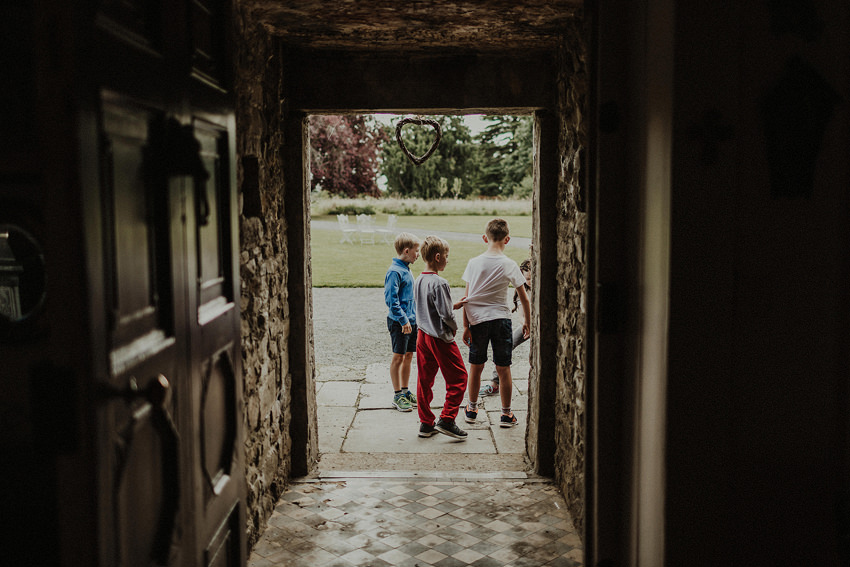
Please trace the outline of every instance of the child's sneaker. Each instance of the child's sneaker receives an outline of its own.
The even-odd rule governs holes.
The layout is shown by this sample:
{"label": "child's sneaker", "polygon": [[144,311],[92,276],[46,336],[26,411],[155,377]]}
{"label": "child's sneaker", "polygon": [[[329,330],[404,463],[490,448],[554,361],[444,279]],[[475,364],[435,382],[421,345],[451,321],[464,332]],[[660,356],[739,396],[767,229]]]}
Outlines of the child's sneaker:
{"label": "child's sneaker", "polygon": [[494,384],[488,383],[481,387],[479,393],[479,397],[492,396],[499,392],[499,384]]}
{"label": "child's sneaker", "polygon": [[469,405],[464,406],[465,421],[472,424],[476,423],[477,417],[477,410],[468,410]]}
{"label": "child's sneaker", "polygon": [[418,437],[429,437],[433,435],[438,432],[435,425],[428,425],[422,422],[419,429]]}
{"label": "child's sneaker", "polygon": [[502,414],[500,420],[500,427],[504,428],[508,428],[517,425],[517,420],[513,413],[508,414]]}
{"label": "child's sneaker", "polygon": [[418,407],[417,406],[417,401],[415,396],[409,389],[404,395],[410,404],[412,408]]}
{"label": "child's sneaker", "polygon": [[410,403],[406,397],[400,394],[394,396],[393,405],[398,411],[403,412],[408,412],[412,411],[412,407]]}
{"label": "child's sneaker", "polygon": [[454,421],[446,421],[441,418],[437,422],[434,427],[438,432],[460,440],[466,440],[468,434],[457,426]]}

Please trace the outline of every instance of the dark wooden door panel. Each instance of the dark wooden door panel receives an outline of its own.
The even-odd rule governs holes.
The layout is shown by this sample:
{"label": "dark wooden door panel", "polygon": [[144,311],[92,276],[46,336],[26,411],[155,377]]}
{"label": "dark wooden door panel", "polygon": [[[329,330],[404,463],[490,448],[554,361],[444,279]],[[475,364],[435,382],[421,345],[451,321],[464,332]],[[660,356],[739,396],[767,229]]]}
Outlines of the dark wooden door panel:
{"label": "dark wooden door panel", "polygon": [[164,375],[158,374],[144,387],[144,401],[133,408],[127,421],[119,427],[115,442],[116,456],[113,497],[115,509],[118,557],[120,565],[147,567],[152,564],[167,565],[171,559],[173,544],[179,544],[178,515],[180,504],[179,436],[168,405],[167,394],[171,387]]}
{"label": "dark wooden door panel", "polygon": [[199,291],[199,320],[203,322],[213,319],[233,298],[230,292],[233,288],[231,264],[232,244],[227,236],[230,232],[229,169],[228,130],[205,121],[194,119],[196,137],[200,143],[202,162],[209,176],[198,188],[197,195],[197,268]]}
{"label": "dark wooden door panel", "polygon": [[201,398],[200,424],[201,432],[201,459],[204,481],[204,498],[206,502],[222,494],[230,481],[234,466],[238,428],[239,412],[236,406],[238,384],[234,365],[229,350],[224,349],[209,359],[203,372],[204,377]]}
{"label": "dark wooden door panel", "polygon": [[159,289],[156,270],[160,259],[155,256],[157,228],[153,218],[155,193],[163,189],[154,184],[146,170],[153,166],[147,158],[150,129],[155,122],[163,120],[161,112],[133,104],[114,95],[108,95],[102,109],[101,158],[106,279],[106,286],[113,346],[126,345],[158,332],[160,340],[164,335],[157,323],[169,316],[159,312],[159,299],[164,290]]}
{"label": "dark wooden door panel", "polygon": [[209,544],[204,548],[203,561],[204,567],[233,567],[243,564],[240,555],[241,547],[239,533],[244,523],[238,506],[233,506],[225,517],[221,524],[210,539]]}
{"label": "dark wooden door panel", "polygon": [[109,497],[102,509],[102,556],[107,564],[146,567],[170,564],[179,559],[181,499],[179,453],[181,449],[178,431],[173,416],[176,408],[173,379],[178,373],[176,349],[171,346],[135,365],[130,372],[113,377],[112,385],[104,385],[99,391],[104,448],[101,457],[102,492]]}
{"label": "dark wooden door panel", "polygon": [[226,3],[222,0],[191,0],[189,11],[191,32],[192,66],[192,73],[195,78],[200,79],[210,85],[220,89],[224,88],[226,84],[226,35],[227,31],[226,22]]}
{"label": "dark wooden door panel", "polygon": [[159,51],[162,43],[163,33],[161,24],[162,12],[160,8],[161,0],[102,0],[98,17],[98,25],[108,31],[118,40],[142,46],[153,51]]}
{"label": "dark wooden door panel", "polygon": [[228,22],[231,3],[225,0],[102,0],[94,11],[90,93],[97,93],[97,162],[99,186],[85,205],[99,210],[100,239],[93,239],[90,252],[98,257],[103,302],[93,301],[92,310],[100,310],[109,363],[98,406],[99,440],[99,472],[103,501],[100,507],[101,557],[103,564],[124,566],[181,565],[244,566],[245,556],[245,523],[239,330],[236,211],[233,102],[228,90]]}

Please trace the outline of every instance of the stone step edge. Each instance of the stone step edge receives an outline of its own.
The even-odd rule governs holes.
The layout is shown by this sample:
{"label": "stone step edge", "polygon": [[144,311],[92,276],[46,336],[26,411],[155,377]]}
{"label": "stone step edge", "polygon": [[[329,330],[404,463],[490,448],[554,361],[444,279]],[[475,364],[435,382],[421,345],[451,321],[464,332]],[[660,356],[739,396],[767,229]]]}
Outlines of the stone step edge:
{"label": "stone step edge", "polygon": [[553,479],[531,475],[525,472],[515,471],[485,472],[481,473],[468,471],[391,471],[369,470],[367,471],[331,471],[320,473],[314,477],[291,478],[291,483],[310,483],[349,479],[391,479],[440,481],[473,482],[500,480],[522,480],[528,482],[553,483]]}

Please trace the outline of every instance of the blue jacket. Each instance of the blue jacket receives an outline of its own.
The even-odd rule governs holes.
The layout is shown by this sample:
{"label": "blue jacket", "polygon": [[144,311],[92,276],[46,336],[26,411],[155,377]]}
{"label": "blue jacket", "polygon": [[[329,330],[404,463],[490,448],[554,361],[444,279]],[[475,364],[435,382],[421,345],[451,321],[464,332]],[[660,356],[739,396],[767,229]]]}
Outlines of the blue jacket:
{"label": "blue jacket", "polygon": [[386,274],[384,288],[385,302],[389,310],[388,316],[403,326],[408,323],[415,325],[415,309],[413,289],[414,279],[409,268],[409,264],[397,258],[393,258],[392,262]]}

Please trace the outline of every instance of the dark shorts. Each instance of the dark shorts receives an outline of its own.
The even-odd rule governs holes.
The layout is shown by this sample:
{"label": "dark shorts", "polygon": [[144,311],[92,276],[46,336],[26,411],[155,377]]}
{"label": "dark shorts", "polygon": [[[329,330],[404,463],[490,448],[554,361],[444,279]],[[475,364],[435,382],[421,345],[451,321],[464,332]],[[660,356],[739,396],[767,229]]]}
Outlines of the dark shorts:
{"label": "dark shorts", "polygon": [[494,363],[498,366],[510,366],[512,361],[512,319],[497,319],[470,326],[471,337],[468,360],[470,364],[485,364],[488,359],[487,355],[488,345],[492,344]]}
{"label": "dark shorts", "polygon": [[402,325],[389,317],[387,319],[387,326],[390,333],[392,345],[392,352],[396,354],[402,354],[411,353],[416,351],[417,333],[417,326],[412,323],[412,332],[408,334],[402,333]]}

